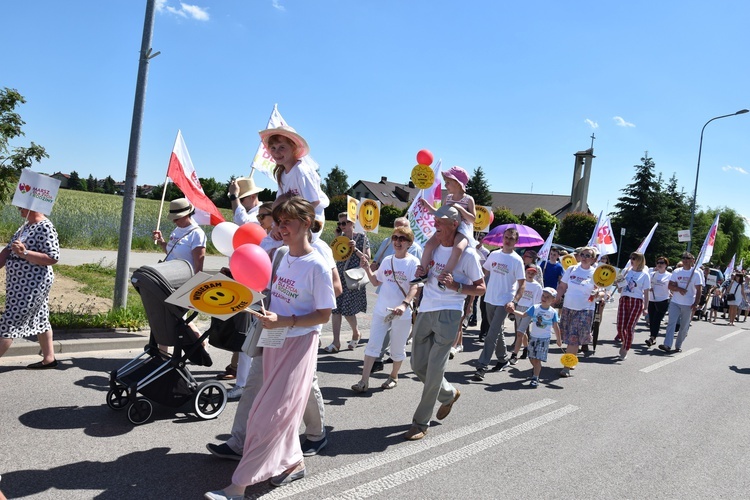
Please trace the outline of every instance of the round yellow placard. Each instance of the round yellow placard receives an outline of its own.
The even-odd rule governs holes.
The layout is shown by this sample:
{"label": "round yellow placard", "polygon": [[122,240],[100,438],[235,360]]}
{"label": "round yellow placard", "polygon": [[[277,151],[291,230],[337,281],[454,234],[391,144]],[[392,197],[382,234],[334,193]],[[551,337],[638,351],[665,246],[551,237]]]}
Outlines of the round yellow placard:
{"label": "round yellow placard", "polygon": [[365,231],[373,231],[377,229],[379,222],[380,211],[377,202],[367,199],[361,202],[358,216],[359,222]]}
{"label": "round yellow placard", "polygon": [[610,265],[606,264],[600,264],[596,269],[593,275],[593,280],[595,285],[599,287],[608,287],[612,285],[615,281],[617,274],[616,268]]}
{"label": "round yellow placard", "polygon": [[358,200],[349,196],[348,201],[347,209],[348,219],[352,221],[356,220],[357,212]]}
{"label": "round yellow placard", "polygon": [[565,368],[572,368],[578,364],[578,359],[576,355],[571,353],[567,353],[562,355],[560,360],[562,364]]}
{"label": "round yellow placard", "polygon": [[477,205],[475,206],[476,216],[474,223],[474,231],[481,232],[486,230],[486,229],[492,221],[492,214],[485,206]]}
{"label": "round yellow placard", "polygon": [[435,180],[434,172],[430,166],[421,164],[417,164],[413,169],[411,173],[411,179],[415,186],[420,189],[427,189],[431,187]]}
{"label": "round yellow placard", "polygon": [[252,302],[253,296],[252,292],[245,286],[235,281],[216,280],[204,282],[195,287],[190,293],[190,301],[193,306],[200,311],[209,314],[229,314],[243,310],[249,306]]}
{"label": "round yellow placard", "polygon": [[333,254],[335,260],[340,262],[348,259],[352,255],[353,250],[349,243],[351,241],[348,237],[344,236],[337,236],[331,243],[331,247]]}
{"label": "round yellow placard", "polygon": [[572,265],[575,265],[577,262],[575,258],[572,254],[570,254],[563,256],[560,260],[560,261],[564,269],[566,269]]}

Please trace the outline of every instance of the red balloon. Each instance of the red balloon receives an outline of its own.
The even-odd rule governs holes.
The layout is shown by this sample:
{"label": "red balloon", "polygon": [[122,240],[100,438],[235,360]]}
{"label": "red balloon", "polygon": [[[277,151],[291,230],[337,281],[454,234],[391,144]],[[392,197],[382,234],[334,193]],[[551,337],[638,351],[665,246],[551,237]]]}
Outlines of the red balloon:
{"label": "red balloon", "polygon": [[232,241],[233,247],[236,250],[240,245],[248,244],[259,245],[262,240],[267,236],[266,232],[259,224],[251,223],[246,223],[239,227],[234,234]]}
{"label": "red balloon", "polygon": [[261,291],[267,288],[272,272],[272,266],[271,261],[267,253],[261,248],[254,244],[245,244],[236,248],[230,259],[229,265],[232,273],[233,279],[255,291]]}
{"label": "red balloon", "polygon": [[428,150],[424,149],[417,152],[417,163],[424,165],[431,165],[434,159],[433,154]]}

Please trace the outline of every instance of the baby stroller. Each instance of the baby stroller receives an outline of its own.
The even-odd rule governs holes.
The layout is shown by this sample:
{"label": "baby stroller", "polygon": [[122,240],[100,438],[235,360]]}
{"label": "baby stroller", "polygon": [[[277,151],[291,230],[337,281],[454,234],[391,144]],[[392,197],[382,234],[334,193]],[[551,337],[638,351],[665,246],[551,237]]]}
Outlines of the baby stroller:
{"label": "baby stroller", "polygon": [[[133,272],[131,282],[141,296],[151,331],[148,345],[144,347],[144,352],[117,370],[111,371],[106,405],[115,410],[127,409],[127,418],[136,426],[148,421],[153,411],[152,401],[177,409],[192,399],[192,408],[201,419],[215,419],[226,408],[227,394],[223,385],[217,381],[197,382],[185,364],[190,361],[197,365],[212,366],[211,358],[202,346],[203,341],[208,335],[207,331],[197,341],[188,323],[198,314],[195,312],[185,320],[186,309],[168,303],[164,300],[193,276],[191,264],[183,260],[173,260],[149,266],[144,266]],[[175,347],[172,355],[160,350],[159,345]]]}

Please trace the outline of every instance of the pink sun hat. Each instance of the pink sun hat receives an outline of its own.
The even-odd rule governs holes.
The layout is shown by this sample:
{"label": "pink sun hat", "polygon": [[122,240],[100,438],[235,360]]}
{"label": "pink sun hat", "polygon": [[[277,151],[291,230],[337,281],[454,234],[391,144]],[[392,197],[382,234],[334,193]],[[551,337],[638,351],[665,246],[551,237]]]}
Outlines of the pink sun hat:
{"label": "pink sun hat", "polygon": [[469,180],[468,172],[467,174],[466,170],[459,166],[453,166],[445,172],[442,172],[443,177],[452,179],[456,181],[461,185],[464,190],[466,189],[466,185]]}

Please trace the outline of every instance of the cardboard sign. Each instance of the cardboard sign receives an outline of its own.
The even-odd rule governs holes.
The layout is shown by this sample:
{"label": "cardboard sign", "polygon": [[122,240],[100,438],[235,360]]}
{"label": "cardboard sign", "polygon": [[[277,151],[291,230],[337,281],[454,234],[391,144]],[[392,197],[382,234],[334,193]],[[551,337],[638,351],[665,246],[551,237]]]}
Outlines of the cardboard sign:
{"label": "cardboard sign", "polygon": [[246,310],[249,306],[262,300],[265,296],[246,287],[240,283],[220,273],[213,276],[200,271],[164,301],[187,309],[196,310],[225,321],[241,311]]}

